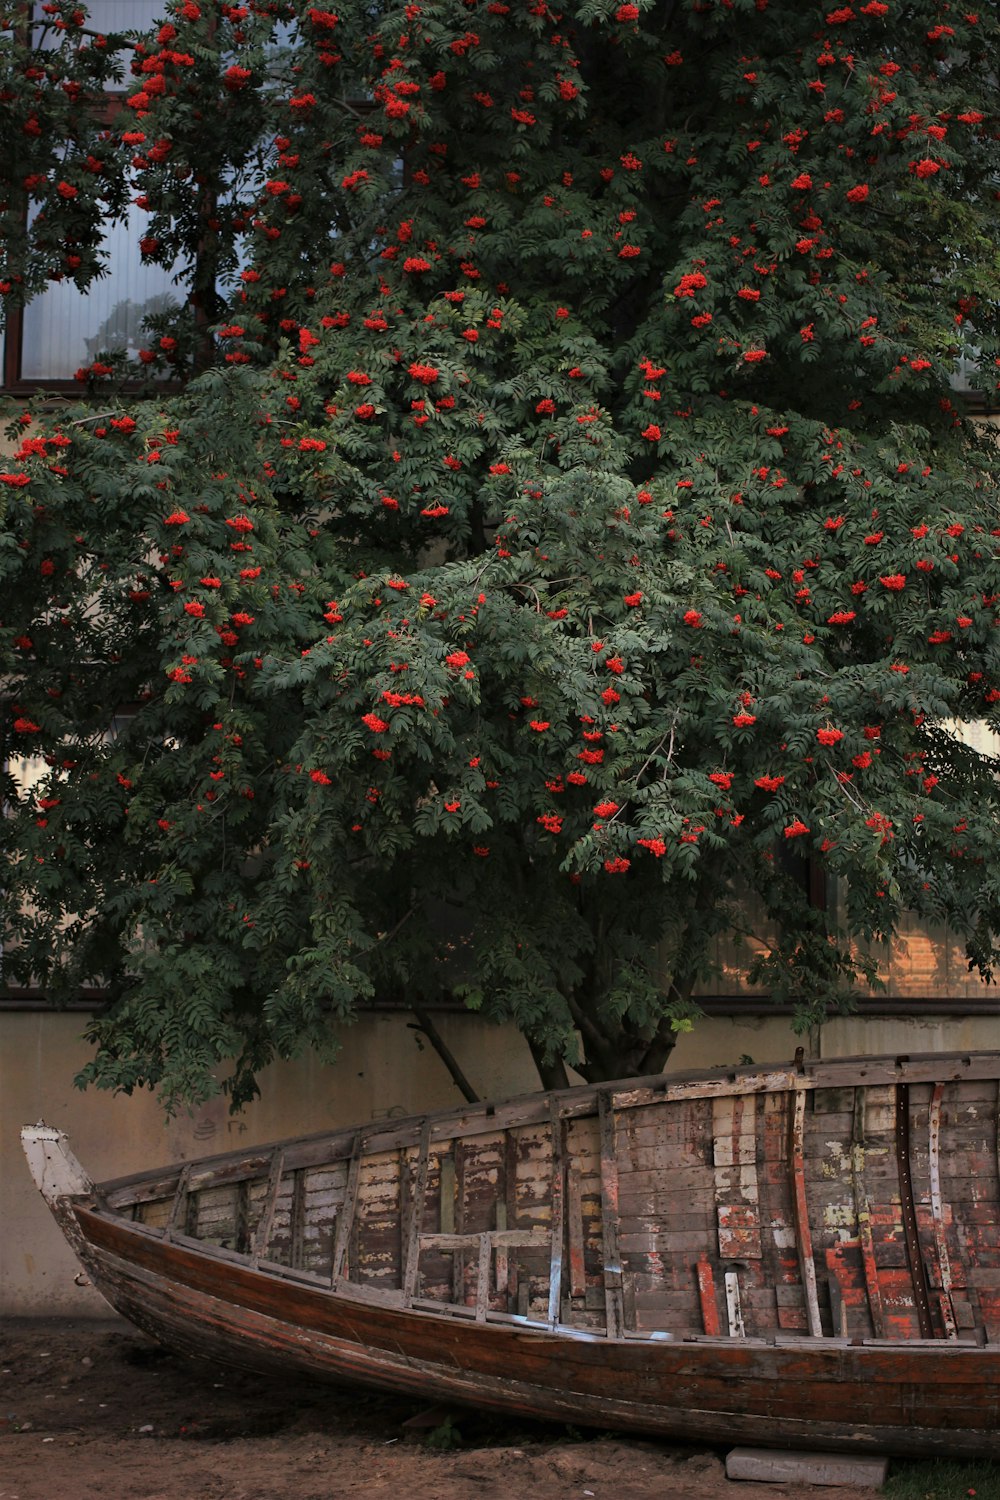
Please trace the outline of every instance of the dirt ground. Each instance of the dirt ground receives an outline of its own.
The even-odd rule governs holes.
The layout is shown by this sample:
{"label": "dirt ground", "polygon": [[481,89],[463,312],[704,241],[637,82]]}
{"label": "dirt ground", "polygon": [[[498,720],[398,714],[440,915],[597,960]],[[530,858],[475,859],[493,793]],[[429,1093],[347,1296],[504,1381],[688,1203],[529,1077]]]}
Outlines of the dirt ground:
{"label": "dirt ground", "polygon": [[483,1418],[462,1409],[422,1411],[418,1403],[359,1390],[290,1384],[184,1360],[153,1343],[124,1323],[12,1322],[0,1333],[0,1500],[332,1500],[590,1500],[776,1500],[809,1494],[820,1500],[860,1500],[856,1489],[729,1482],[724,1475],[725,1453]]}

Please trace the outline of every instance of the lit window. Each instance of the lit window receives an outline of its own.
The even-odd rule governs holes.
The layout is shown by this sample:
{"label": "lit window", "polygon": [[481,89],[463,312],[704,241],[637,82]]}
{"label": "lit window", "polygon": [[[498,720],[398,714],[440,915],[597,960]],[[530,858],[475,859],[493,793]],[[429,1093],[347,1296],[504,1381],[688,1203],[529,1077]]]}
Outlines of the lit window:
{"label": "lit window", "polygon": [[[149,30],[162,17],[165,10],[164,0],[87,0],[87,29],[107,35]],[[40,0],[36,0],[31,9],[36,30],[35,44],[45,47],[57,46],[62,33],[55,23],[56,17],[45,16]]]}
{"label": "lit window", "polygon": [[[73,381],[77,370],[91,365],[102,353],[120,352],[135,359],[142,344],[141,329],[144,317],[165,311],[179,300],[170,269],[142,263],[139,243],[146,226],[146,215],[132,207],[125,221],[109,224],[104,242],[105,274],[82,292],[69,281],[53,282],[8,322],[4,354],[4,384],[55,385]],[[87,28],[108,35],[147,30],[155,24],[163,12],[162,0],[89,0]],[[44,49],[60,45],[62,33],[36,2],[32,8],[35,45]],[[110,97],[122,93],[129,85],[127,50],[122,81],[106,90]]]}
{"label": "lit window", "polygon": [[121,351],[135,359],[142,344],[141,328],[144,317],[164,311],[179,299],[169,269],[141,263],[139,243],[145,224],[145,214],[132,207],[125,222],[110,225],[104,243],[108,273],[82,292],[70,282],[54,283],[25,307],[21,317],[20,379],[26,383],[72,380],[78,368],[89,366],[104,352]]}

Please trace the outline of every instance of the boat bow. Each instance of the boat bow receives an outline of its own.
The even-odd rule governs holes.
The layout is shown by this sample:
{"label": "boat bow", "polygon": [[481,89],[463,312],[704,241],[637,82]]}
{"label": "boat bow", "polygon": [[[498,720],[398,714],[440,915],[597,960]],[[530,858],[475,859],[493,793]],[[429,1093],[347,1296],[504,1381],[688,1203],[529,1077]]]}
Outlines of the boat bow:
{"label": "boat bow", "polygon": [[95,1185],[70,1148],[65,1132],[39,1122],[21,1129],[22,1145],[34,1182],[56,1218],[65,1236],[79,1257],[84,1249],[84,1241],[72,1206],[74,1201],[83,1200],[92,1201],[95,1197]]}

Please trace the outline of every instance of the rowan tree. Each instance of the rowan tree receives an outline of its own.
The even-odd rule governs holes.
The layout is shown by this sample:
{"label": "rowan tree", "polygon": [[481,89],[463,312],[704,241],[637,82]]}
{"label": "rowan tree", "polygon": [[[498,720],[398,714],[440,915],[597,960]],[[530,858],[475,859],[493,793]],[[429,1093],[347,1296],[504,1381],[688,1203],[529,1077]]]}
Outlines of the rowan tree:
{"label": "rowan tree", "polygon": [[[57,1003],[98,982],[109,998],[88,1029],[97,1049],[84,1078],[118,1089],[155,1085],[170,1104],[225,1086],[240,1105],[267,1061],[310,1045],[329,1051],[362,1001],[391,998],[422,1011],[448,994],[523,1031],[547,1085],[571,1062],[589,1079],[660,1068],[712,976],[716,939],[763,922],[752,977],[797,1006],[802,1025],[851,998],[906,912],[953,925],[984,976],[994,965],[999,896],[996,774],[951,726],[998,718],[1000,672],[995,452],[952,389],[959,361],[988,399],[997,384],[997,13],[928,0],[825,7],[793,0],[523,1],[171,4],[151,35],[97,36],[83,6],[58,0],[29,31],[12,8],[4,66],[4,297],[13,309],[55,277],[86,286],[101,270],[101,229],[134,198],[149,215],[140,255],[175,268],[183,307],[153,320],[138,370],[110,350],[81,370],[79,402],[11,409],[18,447],[5,465],[0,609],[9,873],[3,895],[8,982],[37,984]],[[95,97],[119,71],[124,100],[110,113]],[[818,875],[838,899],[813,900]]]}

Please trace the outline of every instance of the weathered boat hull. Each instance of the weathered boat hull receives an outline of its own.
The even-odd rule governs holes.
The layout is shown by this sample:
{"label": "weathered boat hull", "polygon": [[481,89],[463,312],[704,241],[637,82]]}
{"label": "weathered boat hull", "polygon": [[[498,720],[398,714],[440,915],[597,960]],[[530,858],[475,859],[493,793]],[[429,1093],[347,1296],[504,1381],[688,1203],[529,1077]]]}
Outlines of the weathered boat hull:
{"label": "weathered boat hull", "polygon": [[177,1350],[250,1368],[366,1385],[429,1399],[446,1399],[521,1416],[614,1427],[639,1433],[713,1442],[769,1443],[929,1454],[1000,1454],[1000,1348],[954,1346],[875,1348],[828,1340],[822,1349],[798,1339],[784,1346],[755,1341],[609,1341],[601,1335],[468,1323],[422,1312],[407,1312],[308,1287],[291,1288],[272,1277],[152,1239],[85,1209],[77,1209],[89,1271],[108,1300],[137,1326]]}
{"label": "weathered boat hull", "polygon": [[[78,1175],[68,1196],[50,1182],[48,1195],[96,1285],[116,1308],[140,1327],[175,1348],[262,1370],[289,1371],[519,1414],[695,1440],[1000,1457],[1000,1355],[989,1294],[1000,1278],[995,1111],[984,1129],[992,1145],[988,1190],[978,1157],[976,1255],[964,1259],[955,1249],[955,1210],[941,1198],[941,1159],[930,1163],[927,1189],[894,1186],[899,1234],[870,1242],[871,1261],[905,1260],[910,1211],[926,1284],[904,1304],[900,1266],[867,1268],[884,1336],[872,1336],[871,1311],[821,1306],[813,1278],[827,1256],[812,1254],[813,1279],[799,1265],[801,1300],[817,1331],[748,1330],[761,1299],[748,1253],[767,1259],[747,1212],[734,1216],[731,1203],[712,1203],[723,1260],[681,1242],[674,1270],[661,1266],[665,1286],[675,1287],[685,1253],[700,1329],[669,1315],[680,1293],[663,1294],[661,1328],[619,1306],[623,1213],[603,1225],[599,1257],[604,1307],[577,1315],[592,1326],[572,1326],[572,1290],[585,1286],[586,1265],[569,1266],[580,1240],[565,1220],[574,1153],[559,1150],[563,1119],[587,1119],[590,1101],[603,1139],[602,1220],[613,1216],[617,1123],[628,1109],[647,1109],[669,1089],[675,1098],[746,1098],[732,1074],[710,1080],[613,1085],[601,1107],[592,1089],[396,1125],[392,1148],[384,1126],[367,1136],[382,1150],[413,1151],[413,1183],[397,1195],[411,1208],[393,1276],[399,1285],[386,1285],[385,1267],[359,1230],[363,1149],[332,1138],[288,1145],[252,1158],[250,1182],[270,1182],[271,1222],[265,1191],[247,1250],[202,1241],[178,1226],[196,1177],[184,1169],[83,1193]],[[542,1127],[548,1121],[552,1147],[545,1173],[555,1188],[533,1228],[457,1228],[441,1228],[443,1187],[435,1204],[426,1201],[432,1135],[445,1142],[483,1140],[489,1131],[516,1130],[533,1143]],[[330,1171],[329,1160],[345,1161],[341,1209],[328,1223],[327,1274],[266,1260],[285,1164],[320,1160],[326,1167],[289,1167],[289,1172]],[[948,1060],[929,1073],[928,1124],[939,1131],[996,1091],[1000,1060]],[[516,1254],[537,1258],[542,1240],[551,1281],[544,1307],[520,1313],[499,1310]],[[420,1262],[444,1251],[456,1262],[474,1257],[439,1303],[421,1294]],[[863,1284],[866,1234],[863,1221],[839,1225],[833,1263],[849,1302],[853,1288],[840,1263],[853,1248]],[[791,1098],[781,1163],[790,1172],[792,1199],[806,1169],[797,1157],[802,1109]],[[227,1179],[246,1182],[249,1158],[234,1156],[196,1167],[217,1196]],[[864,1078],[893,1076],[892,1089],[911,1087],[919,1070],[885,1062]],[[142,1203],[170,1202],[172,1224],[146,1223],[121,1212],[143,1213]],[[727,1277],[728,1332],[722,1332],[714,1285]],[[52,1131],[45,1150],[56,1156],[64,1149]],[[475,1197],[455,1195],[471,1219]],[[718,1186],[720,1167],[715,1159],[704,1167]],[[899,1318],[893,1321],[888,1291],[900,1300]],[[641,1137],[643,1114],[625,1124]],[[914,1150],[908,1130],[900,1143],[908,1158]],[[927,1247],[940,1258],[928,1269]],[[717,1139],[714,1158],[728,1158]],[[734,1217],[745,1233],[733,1239]]]}

